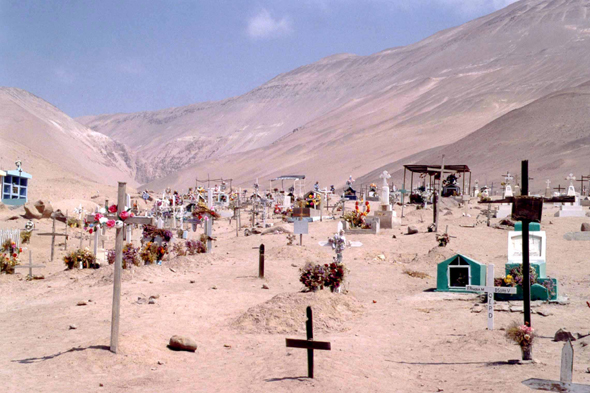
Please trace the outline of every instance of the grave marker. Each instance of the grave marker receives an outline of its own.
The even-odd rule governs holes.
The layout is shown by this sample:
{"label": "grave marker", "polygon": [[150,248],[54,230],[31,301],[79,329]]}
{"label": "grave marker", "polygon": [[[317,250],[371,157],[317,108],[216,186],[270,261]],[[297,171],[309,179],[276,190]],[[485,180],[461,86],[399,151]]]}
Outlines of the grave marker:
{"label": "grave marker", "polygon": [[494,287],[494,264],[487,264],[486,286],[479,286],[467,285],[466,290],[477,292],[482,292],[486,293],[487,301],[487,330],[494,330],[494,293],[512,294],[516,294],[518,290],[514,287]]}
{"label": "grave marker", "polygon": [[18,265],[14,266],[15,270],[17,268],[27,268],[29,269],[29,273],[27,277],[33,278],[32,268],[45,268],[45,265],[33,265],[32,262],[32,254],[30,250],[29,251],[29,264],[27,265]]}
{"label": "grave marker", "polygon": [[573,369],[573,361],[574,353],[571,341],[568,341],[564,346],[562,350],[560,377],[560,381],[532,378],[521,382],[532,390],[550,391],[555,392],[584,393],[590,393],[590,385],[576,384],[572,383]]}
{"label": "grave marker", "polygon": [[[57,233],[56,230],[56,221],[55,217],[53,217],[52,232],[50,233],[40,233],[39,236],[52,236],[51,245],[51,254],[50,261],[53,261],[54,257],[55,237],[58,236],[64,236],[67,241],[68,235],[67,233]],[[67,227],[67,222],[66,224],[66,229]]]}
{"label": "grave marker", "polygon": [[264,258],[265,248],[264,244],[261,244],[259,247],[259,278],[264,278]]}
{"label": "grave marker", "polygon": [[307,306],[307,313],[306,330],[307,340],[293,339],[286,339],[286,347],[307,349],[308,363],[308,378],[314,378],[314,350],[331,350],[331,343],[327,342],[313,341],[313,331],[312,310],[310,306]]}

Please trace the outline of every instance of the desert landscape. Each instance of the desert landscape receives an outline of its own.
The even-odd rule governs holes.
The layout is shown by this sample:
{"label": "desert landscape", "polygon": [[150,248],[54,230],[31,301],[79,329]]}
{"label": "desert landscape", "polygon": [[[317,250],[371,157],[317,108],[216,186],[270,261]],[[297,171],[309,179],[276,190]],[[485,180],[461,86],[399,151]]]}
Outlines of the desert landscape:
{"label": "desert landscape", "polygon": [[[504,7],[411,44],[364,55],[339,53],[285,72],[243,94],[220,100],[130,113],[71,114],[20,86],[0,87],[0,329],[6,333],[0,347],[2,392],[260,392],[527,392],[533,385],[553,391],[590,392],[590,283],[585,266],[590,230],[589,115],[590,105],[590,0],[522,0],[501,2]],[[291,21],[284,19],[276,25],[288,35]],[[309,337],[308,308],[313,311],[313,338]]]}

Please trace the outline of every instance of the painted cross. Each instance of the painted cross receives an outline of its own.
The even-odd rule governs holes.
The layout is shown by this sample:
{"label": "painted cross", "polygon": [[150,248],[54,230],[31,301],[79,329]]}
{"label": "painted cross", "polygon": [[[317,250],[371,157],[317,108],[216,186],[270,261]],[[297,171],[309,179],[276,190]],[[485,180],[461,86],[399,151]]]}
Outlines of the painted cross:
{"label": "painted cross", "polygon": [[505,174],[504,176],[506,184],[510,184],[513,179],[514,181],[514,177],[509,173],[511,172],[507,172],[506,176]]}
{"label": "painted cross", "polygon": [[553,188],[553,189],[558,191],[559,194],[561,194],[561,191],[566,189],[562,187],[561,187],[560,183],[557,188]]}
{"label": "painted cross", "polygon": [[32,268],[44,268],[47,266],[43,265],[33,265],[32,262],[32,255],[30,249],[29,252],[29,264],[27,265],[18,265],[14,266],[15,270],[17,268],[28,268],[29,270],[29,272],[28,277],[33,278]]}
{"label": "painted cross", "polygon": [[570,173],[568,177],[565,177],[567,178],[565,179],[570,181],[570,186],[574,187],[574,182],[576,179],[576,177],[572,174],[574,173]]}
{"label": "painted cross", "polygon": [[576,384],[572,383],[573,369],[573,363],[574,353],[571,341],[568,341],[564,346],[562,350],[560,381],[556,381],[532,378],[521,382],[532,390],[550,391],[555,392],[586,393],[590,393],[590,385]]}
{"label": "painted cross", "polygon": [[314,378],[314,350],[331,350],[331,343],[329,342],[313,341],[313,331],[312,310],[309,305],[307,308],[307,317],[306,326],[307,340],[292,339],[286,338],[286,347],[307,349],[308,363],[308,378]]}
{"label": "painted cross", "polygon": [[387,181],[387,180],[391,178],[391,176],[385,169],[379,177],[382,179],[383,179],[383,186],[386,187],[388,186]]}
{"label": "painted cross", "polygon": [[493,330],[494,326],[494,293],[512,294],[516,294],[517,290],[516,287],[494,287],[494,265],[490,263],[487,267],[487,286],[474,286],[470,285],[466,286],[466,290],[477,292],[482,292],[486,293],[487,299],[487,310],[488,330]]}

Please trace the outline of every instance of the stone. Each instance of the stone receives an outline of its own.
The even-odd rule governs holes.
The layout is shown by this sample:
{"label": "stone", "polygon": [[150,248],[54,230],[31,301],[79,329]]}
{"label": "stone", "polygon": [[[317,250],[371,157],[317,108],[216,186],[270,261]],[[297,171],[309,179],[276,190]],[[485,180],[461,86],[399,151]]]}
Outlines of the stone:
{"label": "stone", "polygon": [[547,317],[548,316],[553,315],[553,313],[552,312],[541,309],[539,309],[538,311],[537,309],[537,314],[541,316]]}
{"label": "stone", "polygon": [[590,223],[582,223],[581,226],[581,232],[586,232],[590,231]]}
{"label": "stone", "polygon": [[42,214],[36,212],[32,209],[31,208],[31,204],[26,203],[23,207],[25,211],[24,217],[27,219],[36,219],[38,220],[42,218]]}
{"label": "stone", "polygon": [[135,302],[138,304],[143,304],[147,303],[148,300],[147,299],[142,297],[138,297],[137,301]]}
{"label": "stone", "polygon": [[188,337],[175,335],[170,338],[168,347],[173,350],[185,351],[189,351],[194,352],[197,350],[197,345],[195,341]]}
{"label": "stone", "polygon": [[69,330],[76,330],[77,328],[78,327],[74,324],[70,324],[72,325],[69,325]]}
{"label": "stone", "polygon": [[523,306],[510,306],[510,312],[523,312],[524,310]]}
{"label": "stone", "polygon": [[564,233],[563,238],[568,241],[590,241],[590,232],[569,232],[565,234]]}
{"label": "stone", "polygon": [[451,216],[453,215],[452,211],[448,210],[450,211],[445,212],[444,215],[445,216]]}
{"label": "stone", "polygon": [[151,298],[148,300],[148,304],[156,304],[156,300],[153,298]]}
{"label": "stone", "polygon": [[418,228],[414,226],[408,226],[407,234],[414,234],[418,233]]}
{"label": "stone", "polygon": [[54,210],[50,203],[46,203],[41,200],[37,200],[34,204],[35,209],[41,214],[42,218],[51,218],[51,216],[54,211]]}
{"label": "stone", "polygon": [[557,342],[564,341],[562,342],[572,341],[576,341],[576,339],[567,329],[563,328],[560,328],[555,334],[553,341]]}
{"label": "stone", "polygon": [[269,287],[265,284],[263,284],[262,287],[262,289],[269,289]]}
{"label": "stone", "polygon": [[87,304],[87,302],[83,301],[79,301],[77,304],[77,306],[86,306]]}
{"label": "stone", "polygon": [[197,281],[194,280],[190,280],[190,283],[193,284]]}
{"label": "stone", "polygon": [[479,305],[475,306],[471,309],[472,314],[473,313],[481,313],[483,310],[483,308]]}

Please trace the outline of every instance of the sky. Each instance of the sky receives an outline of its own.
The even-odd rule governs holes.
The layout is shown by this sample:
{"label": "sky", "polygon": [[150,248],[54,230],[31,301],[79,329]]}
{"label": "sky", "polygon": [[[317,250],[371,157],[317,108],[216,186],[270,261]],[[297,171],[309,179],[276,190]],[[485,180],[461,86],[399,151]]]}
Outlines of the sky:
{"label": "sky", "polygon": [[411,44],[446,28],[456,26],[509,5],[512,0],[115,0],[0,0],[0,85],[24,89],[48,101],[72,117],[110,113],[147,111],[223,99],[243,94],[278,75],[337,53],[371,54],[389,48]]}

